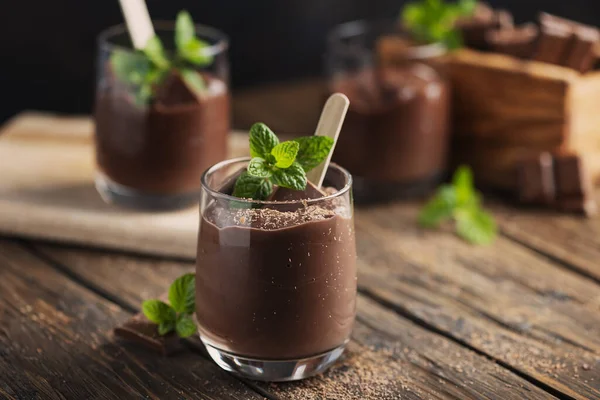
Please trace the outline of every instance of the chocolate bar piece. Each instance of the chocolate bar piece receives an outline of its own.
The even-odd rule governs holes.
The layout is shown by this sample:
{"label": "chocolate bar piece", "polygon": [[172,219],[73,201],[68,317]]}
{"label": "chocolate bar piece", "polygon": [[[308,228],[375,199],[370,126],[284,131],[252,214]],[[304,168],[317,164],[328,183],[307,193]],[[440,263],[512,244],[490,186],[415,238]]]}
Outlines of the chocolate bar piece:
{"label": "chocolate bar piece", "polygon": [[558,27],[541,25],[537,48],[532,59],[543,62],[560,65],[563,59],[571,40],[572,34],[570,30],[564,27],[560,28]]}
{"label": "chocolate bar piece", "polygon": [[522,26],[509,29],[502,29],[493,31],[489,31],[486,35],[486,39],[491,50],[495,52],[510,55],[518,58],[527,59],[531,58],[535,48],[536,41],[539,31],[535,24],[530,23]]}
{"label": "chocolate bar piece", "polygon": [[574,154],[558,154],[554,156],[554,173],[556,185],[557,198],[566,197],[584,196],[589,192],[591,185],[587,178],[581,158]]}
{"label": "chocolate bar piece", "polygon": [[498,19],[495,12],[489,5],[480,2],[478,3],[472,16],[459,19],[456,24],[456,26],[461,32],[466,46],[477,49],[486,49],[487,44],[485,39],[485,35],[488,30],[499,28],[498,23]]}
{"label": "chocolate bar piece", "polygon": [[550,153],[545,152],[534,158],[526,159],[519,164],[517,171],[519,194],[519,201],[525,204],[551,204],[555,197],[555,189],[553,173],[554,173],[553,164],[553,159]]}
{"label": "chocolate bar piece", "polygon": [[519,199],[521,203],[547,206],[563,212],[580,213],[589,216],[596,214],[597,206],[591,195],[592,184],[585,170],[582,160],[578,155],[574,154],[557,153],[552,155],[546,152],[535,158],[522,160],[517,167],[518,177]]}
{"label": "chocolate bar piece", "polygon": [[534,59],[545,62],[566,66],[582,73],[588,72],[594,65],[598,57],[596,53],[596,47],[600,39],[600,31],[596,28],[545,13],[540,13],[541,32],[537,51]]}
{"label": "chocolate bar piece", "polygon": [[117,327],[113,331],[115,336],[138,344],[163,355],[168,356],[176,353],[184,349],[182,342],[176,334],[172,333],[165,336],[158,335],[157,325],[147,320],[145,316],[140,313],[131,318],[122,325]]}

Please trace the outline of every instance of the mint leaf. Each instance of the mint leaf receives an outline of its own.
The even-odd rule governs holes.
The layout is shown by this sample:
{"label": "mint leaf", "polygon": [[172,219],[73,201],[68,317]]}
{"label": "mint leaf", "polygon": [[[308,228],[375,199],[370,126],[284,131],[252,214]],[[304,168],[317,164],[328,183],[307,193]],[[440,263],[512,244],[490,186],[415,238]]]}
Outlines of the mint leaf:
{"label": "mint leaf", "polygon": [[272,175],[272,171],[267,161],[259,157],[256,157],[251,159],[247,169],[248,170],[248,174],[254,177],[263,178],[268,178]]}
{"label": "mint leaf", "polygon": [[176,317],[176,313],[174,309],[167,304],[162,301],[154,299],[155,300],[147,300],[143,302],[142,307],[143,314],[151,321],[155,323],[159,324],[163,322],[175,321]]}
{"label": "mint leaf", "polygon": [[205,82],[200,73],[194,70],[190,69],[181,69],[180,72],[182,79],[188,88],[195,92],[198,96],[202,96],[202,94],[205,90],[206,86]]}
{"label": "mint leaf", "polygon": [[193,21],[189,12],[182,10],[177,14],[175,28],[175,43],[178,51],[182,52],[186,45],[195,38],[195,27]]}
{"label": "mint leaf", "polygon": [[144,82],[146,74],[150,71],[150,62],[144,55],[133,52],[120,50],[116,49],[112,54],[110,58],[110,64],[113,72],[118,80],[124,83],[132,85],[140,85]]}
{"label": "mint leaf", "polygon": [[251,128],[249,133],[250,149],[250,153],[252,157],[259,157],[266,159],[276,145],[279,144],[279,140],[271,130],[263,123],[255,123]]}
{"label": "mint leaf", "polygon": [[168,298],[172,308],[177,312],[190,314],[195,311],[195,275],[190,273],[191,274],[186,274],[176,279],[169,288]]}
{"label": "mint leaf", "polygon": [[160,336],[164,336],[169,333],[173,331],[175,328],[175,320],[171,320],[173,321],[163,322],[158,325],[158,332]]}
{"label": "mint leaf", "polygon": [[143,52],[153,64],[161,70],[165,70],[170,68],[170,62],[167,57],[163,46],[161,40],[156,35],[151,38],[147,42]]}
{"label": "mint leaf", "polygon": [[428,228],[434,228],[444,221],[452,218],[456,205],[456,191],[454,187],[450,185],[445,185],[439,188],[434,198],[429,201],[419,214],[419,222],[421,226]]}
{"label": "mint leaf", "polygon": [[457,234],[466,240],[474,244],[485,245],[492,243],[496,236],[497,232],[497,227],[495,222],[491,215],[483,210],[477,208],[475,209],[468,209],[458,211],[455,216],[456,220],[456,224]]}
{"label": "mint leaf", "polygon": [[333,139],[325,136],[310,136],[306,137],[301,137],[294,140],[299,143],[299,149],[295,160],[303,167],[306,173],[311,170],[323,162],[329,154],[332,148],[334,143]]}
{"label": "mint leaf", "polygon": [[178,336],[181,338],[185,338],[193,335],[197,330],[196,325],[194,321],[191,317],[185,315],[181,315],[177,320],[175,328]]}
{"label": "mint leaf", "polygon": [[300,146],[298,142],[294,141],[286,141],[275,146],[271,151],[271,155],[273,155],[276,161],[275,165],[277,168],[281,168],[285,169],[291,166],[295,160],[299,150]]}
{"label": "mint leaf", "polygon": [[233,196],[241,198],[259,200],[266,200],[271,194],[273,190],[273,185],[268,179],[255,177],[251,176],[246,170],[237,180],[234,187]]}
{"label": "mint leaf", "polygon": [[457,4],[458,7],[460,11],[461,16],[468,16],[472,15],[475,11],[477,4],[477,0],[459,0]]}
{"label": "mint leaf", "polygon": [[187,42],[179,51],[179,55],[185,60],[197,66],[206,66],[211,64],[214,59],[213,55],[209,54],[207,49],[211,46],[208,43],[197,38],[193,38],[193,39]]}
{"label": "mint leaf", "polygon": [[458,206],[462,206],[466,205],[471,202],[476,193],[474,186],[473,180],[473,176],[470,168],[463,165],[458,167],[453,176],[453,185],[456,191],[456,202]]}
{"label": "mint leaf", "polygon": [[305,190],[307,183],[306,173],[303,168],[298,162],[294,162],[289,168],[285,169],[276,169],[273,174],[272,177],[273,182],[278,186],[295,190]]}

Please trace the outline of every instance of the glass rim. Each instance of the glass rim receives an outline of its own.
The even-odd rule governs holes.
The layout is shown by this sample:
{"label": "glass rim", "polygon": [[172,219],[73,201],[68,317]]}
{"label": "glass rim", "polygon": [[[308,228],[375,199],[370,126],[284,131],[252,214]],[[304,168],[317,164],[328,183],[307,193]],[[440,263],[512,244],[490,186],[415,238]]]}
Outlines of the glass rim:
{"label": "glass rim", "polygon": [[[207,56],[215,56],[224,52],[229,48],[229,38],[225,33],[217,29],[207,25],[198,24],[194,24],[196,34],[205,35],[216,42],[200,50],[201,54]],[[111,39],[118,35],[124,34],[128,34],[127,26],[123,23],[108,27],[101,31],[97,37],[97,42],[100,49],[114,50],[115,49],[128,52],[132,52],[137,51],[132,47],[125,46],[109,42]],[[166,20],[158,20],[152,22],[156,32],[175,32],[175,22]]]}
{"label": "glass rim", "polygon": [[[333,45],[340,46],[349,53],[354,53],[350,45],[343,43],[342,39],[345,38],[359,35],[366,32],[375,27],[381,28],[383,27],[392,28],[396,25],[394,20],[388,19],[371,20],[363,19],[359,19],[339,24],[332,28],[327,35],[327,43],[331,46]],[[446,46],[440,42],[425,44],[416,44],[408,49],[403,55],[405,59],[410,60],[428,59],[444,55],[448,50]],[[400,30],[395,33],[400,37],[406,37],[410,33]]]}
{"label": "glass rim", "polygon": [[251,204],[270,205],[293,205],[304,204],[309,205],[337,198],[347,193],[351,189],[353,182],[352,176],[347,170],[335,163],[331,162],[328,168],[333,168],[341,172],[346,179],[346,183],[343,188],[332,194],[315,199],[294,200],[286,201],[275,201],[257,200],[241,198],[219,192],[219,191],[212,188],[206,182],[208,176],[222,168],[235,163],[244,162],[249,162],[252,157],[243,156],[222,161],[210,167],[202,174],[201,181],[202,189],[210,193],[214,198]]}

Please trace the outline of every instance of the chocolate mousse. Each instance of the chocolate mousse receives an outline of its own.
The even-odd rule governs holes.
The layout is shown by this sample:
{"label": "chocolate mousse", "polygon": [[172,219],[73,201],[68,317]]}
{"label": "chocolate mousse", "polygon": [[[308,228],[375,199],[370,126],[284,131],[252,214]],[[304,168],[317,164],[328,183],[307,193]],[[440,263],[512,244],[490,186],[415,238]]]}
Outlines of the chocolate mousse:
{"label": "chocolate mousse", "polygon": [[96,150],[97,162],[102,173],[112,181],[125,187],[149,194],[168,195],[193,193],[199,191],[201,175],[205,169],[226,157],[227,139],[229,128],[229,97],[226,84],[219,79],[203,74],[206,87],[201,93],[191,90],[177,72],[172,72],[157,90],[156,97],[147,105],[138,105],[128,89],[116,81],[99,88],[95,110],[96,130]]}
{"label": "chocolate mousse", "polygon": [[[350,100],[350,107],[333,158],[335,162],[344,166],[356,177],[355,193],[359,199],[366,196],[391,196],[396,185],[401,192],[407,188],[419,186],[424,182],[436,183],[446,169],[449,135],[449,89],[447,84],[433,68],[423,63],[412,62],[396,66],[366,69],[356,73],[335,78],[330,87],[331,92],[343,92]],[[359,183],[369,186],[362,195]]]}
{"label": "chocolate mousse", "polygon": [[350,335],[355,315],[356,287],[356,255],[351,200],[348,192],[336,197],[317,198],[336,191],[332,189],[322,192],[312,186],[304,192],[297,192],[292,196],[295,200],[304,198],[293,211],[287,211],[291,195],[284,190],[272,196],[283,196],[282,208],[275,202],[252,208],[231,207],[231,199],[213,199],[202,211],[198,242],[196,285],[196,312],[201,338],[207,344],[235,355],[264,360],[285,360],[305,358],[332,350],[346,343]]}

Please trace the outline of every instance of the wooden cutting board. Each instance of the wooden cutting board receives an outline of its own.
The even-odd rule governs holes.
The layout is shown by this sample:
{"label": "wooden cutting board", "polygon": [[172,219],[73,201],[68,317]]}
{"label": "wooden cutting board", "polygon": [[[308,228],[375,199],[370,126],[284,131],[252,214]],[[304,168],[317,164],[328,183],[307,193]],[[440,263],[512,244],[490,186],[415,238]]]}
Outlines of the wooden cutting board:
{"label": "wooden cutting board", "polygon": [[[58,117],[53,115],[28,112],[18,115],[0,129],[0,233],[60,242],[68,242],[99,247],[189,259],[195,258],[199,211],[197,207],[175,212],[154,213],[134,211],[105,204],[96,192],[93,181],[95,172],[92,119],[85,117]],[[245,155],[248,149],[246,133],[235,132],[230,135],[230,157]]]}

